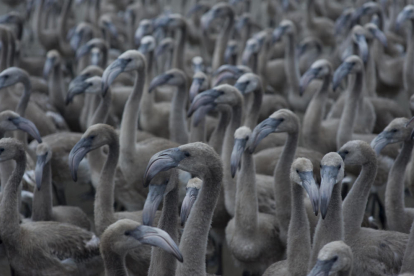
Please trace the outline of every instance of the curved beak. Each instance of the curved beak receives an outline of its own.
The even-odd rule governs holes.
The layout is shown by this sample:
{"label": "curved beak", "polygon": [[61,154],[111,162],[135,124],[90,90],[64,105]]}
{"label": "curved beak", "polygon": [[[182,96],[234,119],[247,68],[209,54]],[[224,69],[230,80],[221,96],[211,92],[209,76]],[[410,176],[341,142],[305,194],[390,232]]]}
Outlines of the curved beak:
{"label": "curved beak", "polygon": [[320,69],[318,68],[310,68],[301,78],[300,80],[299,91],[300,96],[302,96],[304,92],[312,80],[316,78],[318,74]]}
{"label": "curved beak", "polygon": [[181,226],[184,226],[185,223],[197,198],[199,191],[200,190],[194,187],[190,187],[186,189],[186,195],[183,200],[181,208],[180,216],[181,220]]}
{"label": "curved beak", "polygon": [[248,85],[248,82],[244,81],[246,82],[236,82],[234,86],[235,87],[240,91],[243,95],[246,94],[246,90]]}
{"label": "curved beak", "polygon": [[162,230],[157,228],[143,225],[140,225],[135,229],[126,233],[128,234],[142,243],[158,247],[172,254],[176,257],[178,261],[183,262],[183,257],[176,243],[172,239],[169,234]]}
{"label": "curved beak", "polygon": [[213,76],[216,76],[224,72],[228,71],[234,74],[235,75],[239,74],[239,69],[234,65],[232,65],[226,64],[221,66],[214,72]]}
{"label": "curved beak", "polygon": [[249,18],[245,16],[244,16],[238,20],[235,26],[235,29],[238,31],[236,32],[240,32],[248,22],[249,20]]}
{"label": "curved beak", "polygon": [[231,174],[233,179],[235,175],[238,168],[239,170],[241,166],[241,159],[244,151],[246,147],[246,144],[247,140],[245,139],[235,139],[234,144],[233,150],[231,156]]}
{"label": "curved beak", "polygon": [[215,101],[220,95],[219,91],[218,91],[214,89],[210,89],[201,93],[196,96],[191,104],[187,114],[188,118],[189,117],[199,108],[202,106],[207,105],[215,105]]}
{"label": "curved beak", "polygon": [[247,66],[249,62],[250,58],[254,51],[253,46],[254,45],[247,45],[243,52],[242,57],[242,65],[246,65]]}
{"label": "curved beak", "polygon": [[152,179],[160,172],[169,170],[169,169],[177,167],[182,160],[186,158],[185,153],[178,148],[173,148],[161,151],[153,155],[149,161],[144,176],[144,187],[147,187]]}
{"label": "curved beak", "polygon": [[213,86],[216,86],[220,84],[225,80],[230,79],[237,80],[238,77],[237,76],[234,72],[226,71],[224,71],[218,75],[214,81]]}
{"label": "curved beak", "polygon": [[191,85],[189,92],[189,97],[190,103],[193,102],[194,99],[197,94],[199,93],[200,89],[200,88],[203,84],[205,80],[204,78],[194,78]]}
{"label": "curved beak", "polygon": [[82,57],[90,52],[93,47],[93,45],[89,43],[87,43],[83,45],[79,48],[77,48],[76,53],[76,59],[78,60]]}
{"label": "curved beak", "polygon": [[204,30],[207,30],[210,26],[211,22],[215,19],[215,10],[211,9],[201,17],[201,25]]}
{"label": "curved beak", "polygon": [[44,166],[45,168],[47,158],[47,154],[43,155],[38,155],[37,158],[35,170],[35,178],[37,190],[39,191],[41,187],[43,174]]}
{"label": "curved beak", "polygon": [[141,43],[138,49],[138,51],[144,55],[148,53],[150,49],[149,44],[143,44]]}
{"label": "curved beak", "polygon": [[76,183],[77,179],[77,170],[81,161],[91,149],[91,140],[83,138],[81,138],[78,142],[72,149],[69,155],[69,165],[71,173],[72,178]]}
{"label": "curved beak", "polygon": [[142,213],[143,224],[145,225],[152,226],[155,215],[158,208],[160,204],[163,199],[164,193],[166,189],[167,184],[163,184],[161,185],[149,185],[149,192],[146,199]]}
{"label": "curved beak", "polygon": [[331,260],[318,260],[317,262],[311,271],[308,275],[309,276],[319,276],[330,275],[330,272],[333,265],[335,261],[333,259]]}
{"label": "curved beak", "polygon": [[148,90],[150,94],[156,87],[166,84],[171,78],[175,77],[173,75],[168,73],[164,73],[154,78],[151,82]]}
{"label": "curved beak", "polygon": [[371,141],[371,147],[373,148],[377,155],[379,155],[384,147],[388,145],[390,142],[387,136],[388,132],[384,131],[380,133]]}
{"label": "curved beak", "polygon": [[54,65],[55,59],[54,57],[50,58],[47,58],[44,65],[43,70],[43,78],[47,80],[52,69]]}
{"label": "curved beak", "polygon": [[106,20],[105,25],[108,29],[114,38],[117,38],[118,36],[118,32],[116,28],[116,27],[113,22],[107,21]]}
{"label": "curved beak", "polygon": [[285,28],[281,26],[278,27],[273,31],[272,36],[272,42],[275,43],[279,41],[284,34],[285,32]]}
{"label": "curved beak", "polygon": [[40,134],[37,128],[33,122],[25,118],[21,117],[17,117],[12,119],[13,124],[19,129],[27,133],[33,137],[38,143],[42,143],[42,139]]}
{"label": "curved beak", "polygon": [[268,118],[256,126],[252,133],[248,142],[247,145],[248,148],[250,153],[253,153],[259,142],[271,133],[273,133],[282,122],[283,121],[272,118]]}
{"label": "curved beak", "polygon": [[128,60],[120,58],[118,58],[107,67],[104,72],[102,78],[102,89],[103,95],[104,97],[109,87],[114,81],[118,75],[122,73],[129,62]]}
{"label": "curved beak", "polygon": [[334,73],[333,78],[333,90],[335,91],[339,86],[341,82],[350,72],[353,66],[352,64],[347,62],[343,62],[336,70]]}
{"label": "curved beak", "polygon": [[368,45],[366,39],[364,35],[356,35],[357,44],[360,52],[361,57],[365,65],[368,60],[369,54],[369,50]]}
{"label": "curved beak", "polygon": [[383,46],[386,47],[387,47],[387,39],[385,35],[380,29],[376,28],[372,30],[372,33],[376,39],[378,39]]}
{"label": "curved beak", "polygon": [[200,107],[196,110],[192,116],[193,118],[193,126],[195,127],[199,126],[198,125],[205,116],[212,110],[217,106],[214,104],[207,104],[209,105],[204,105]]}
{"label": "curved beak", "polygon": [[140,48],[141,40],[145,35],[147,35],[148,32],[147,32],[146,28],[142,27],[138,27],[134,35],[134,36],[135,45]]}
{"label": "curved beak", "polygon": [[365,14],[367,10],[364,6],[363,4],[362,6],[355,10],[353,14],[352,15],[352,20],[353,24],[357,24],[356,23],[363,15],[365,15]]}
{"label": "curved beak", "polygon": [[343,13],[336,21],[334,31],[335,29],[335,35],[336,35],[340,34],[343,28],[347,24],[351,17],[350,14],[346,13],[348,14]]}
{"label": "curved beak", "polygon": [[230,62],[232,56],[234,56],[236,52],[236,48],[233,44],[232,46],[227,46],[224,54],[224,62],[226,63]]}
{"label": "curved beak", "polygon": [[319,207],[319,192],[318,187],[313,177],[313,172],[311,171],[307,171],[303,172],[299,172],[299,175],[302,181],[302,185],[303,187],[306,191],[310,199],[313,209],[314,212],[316,216],[318,215]]}
{"label": "curved beak", "polygon": [[82,36],[83,34],[83,30],[82,30],[78,32],[74,32],[74,33],[70,40],[70,44],[71,48],[75,51],[77,50],[81,41]]}
{"label": "curved beak", "polygon": [[77,95],[84,93],[84,92],[87,88],[89,85],[89,84],[83,81],[79,81],[73,82],[73,80],[69,86],[68,92],[66,96],[65,104],[67,105],[72,102],[73,98]]}
{"label": "curved beak", "polygon": [[396,24],[395,27],[397,31],[399,30],[401,26],[404,22],[405,21],[410,18],[410,10],[408,9],[403,9],[398,15],[396,20]]}
{"label": "curved beak", "polygon": [[325,219],[328,210],[329,202],[330,202],[333,189],[334,185],[336,185],[336,180],[338,176],[339,171],[338,167],[332,166],[323,166],[321,169],[321,175],[320,196],[320,209],[322,217],[322,219]]}

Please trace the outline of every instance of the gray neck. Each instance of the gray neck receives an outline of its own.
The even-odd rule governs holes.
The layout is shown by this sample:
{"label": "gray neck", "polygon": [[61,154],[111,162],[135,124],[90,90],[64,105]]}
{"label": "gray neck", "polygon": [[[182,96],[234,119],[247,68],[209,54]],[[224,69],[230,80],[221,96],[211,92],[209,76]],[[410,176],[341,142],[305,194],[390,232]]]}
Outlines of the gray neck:
{"label": "gray neck", "polygon": [[319,219],[316,229],[313,240],[310,262],[308,267],[311,269],[316,264],[319,251],[321,250],[323,246],[333,241],[342,240],[344,239],[344,231],[342,209],[342,204],[341,189],[342,183],[338,182],[333,188],[330,201],[328,207],[328,212],[324,220],[320,214]]}
{"label": "gray neck", "polygon": [[53,220],[52,215],[52,207],[53,203],[52,201],[53,195],[52,197],[51,170],[51,166],[49,161],[43,168],[43,174],[42,178],[41,189],[39,190],[35,187],[34,189],[33,204],[32,221],[49,221]]}
{"label": "gray neck", "polygon": [[169,119],[170,120],[169,124],[170,128],[170,140],[171,140],[180,144],[184,144],[188,143],[188,134],[186,117],[185,110],[186,105],[187,101],[187,84],[182,86],[178,86],[171,105],[171,111]]}
{"label": "gray neck", "polygon": [[286,43],[285,50],[286,54],[285,63],[285,70],[289,87],[290,87],[289,92],[298,96],[299,96],[299,87],[300,75],[297,58],[296,57],[296,35],[294,34],[289,34],[286,38]]}
{"label": "gray neck", "polygon": [[104,261],[105,271],[105,276],[127,276],[129,275],[126,268],[125,259],[125,255],[121,256],[111,251],[111,249],[106,249],[108,250],[103,249],[102,252]]}
{"label": "gray neck", "polygon": [[190,276],[191,275],[206,275],[206,265],[205,258],[207,241],[214,210],[218,200],[222,183],[223,170],[221,162],[219,162],[213,166],[210,166],[209,170],[202,178],[203,182],[203,186],[199,193],[198,197],[193,206],[187,221],[181,238],[181,242],[179,248],[185,261],[177,264],[176,275]]}
{"label": "gray neck", "polygon": [[222,154],[224,174],[223,179],[223,184],[225,199],[225,204],[227,212],[232,216],[234,216],[235,203],[236,189],[236,183],[235,179],[231,175],[231,166],[230,168],[231,160],[231,154],[233,149],[234,143],[234,133],[241,124],[242,106],[240,103],[232,107],[232,118],[230,123],[226,130],[224,139],[223,150]]}
{"label": "gray neck", "polygon": [[187,27],[185,22],[184,21],[183,26],[181,29],[180,39],[178,43],[177,47],[175,47],[173,55],[173,59],[172,64],[173,64],[173,68],[177,68],[181,70],[184,70],[184,51],[187,34]]}
{"label": "gray neck", "polygon": [[281,240],[285,245],[287,242],[288,229],[291,218],[291,212],[290,208],[291,204],[290,177],[290,169],[294,159],[298,142],[298,132],[294,133],[288,133],[288,135],[283,151],[275,168],[274,175],[275,208],[276,218],[279,221],[280,235]]}
{"label": "gray neck", "polygon": [[52,70],[51,77],[50,75],[50,79],[48,82],[49,92],[49,96],[52,103],[61,114],[65,114],[65,110],[64,89],[62,72],[60,68],[60,64],[56,64]]}
{"label": "gray neck", "polygon": [[376,91],[377,78],[376,77],[377,72],[376,68],[375,59],[375,55],[373,54],[377,53],[374,50],[376,46],[375,47],[374,41],[367,41],[369,50],[369,56],[367,61],[365,65],[365,75],[366,91],[366,95],[370,97],[375,97],[377,96]]}
{"label": "gray neck", "polygon": [[377,169],[377,161],[375,155],[373,155],[372,160],[362,165],[362,169],[359,175],[352,188],[345,199],[343,203],[343,212],[345,236],[345,241],[361,228],[360,227],[363,220],[364,212],[368,198],[371,187],[376,175]]}
{"label": "gray neck", "polygon": [[114,185],[115,187],[114,178],[118,161],[119,153],[119,146],[118,142],[115,138],[109,145],[109,150],[107,159],[105,164],[101,172],[100,180],[96,192],[94,206],[94,212],[96,231],[97,235],[100,236],[108,226],[114,222],[114,212],[113,208],[114,202]]}
{"label": "gray neck", "polygon": [[[178,243],[177,222],[177,213],[179,202],[178,174],[177,170],[172,170],[170,182],[173,181],[175,186],[164,198],[162,213],[157,227],[167,232],[176,243]],[[148,276],[156,276],[160,275],[169,276],[169,275],[174,276],[177,264],[175,257],[171,254],[157,247],[152,247],[151,260]]]}
{"label": "gray neck", "polygon": [[291,183],[291,190],[292,195],[291,207],[292,217],[290,221],[288,233],[287,252],[287,257],[288,269],[291,275],[307,275],[307,266],[310,256],[310,251],[311,245],[309,223],[304,203],[303,188],[299,185],[295,183]]}
{"label": "gray neck", "polygon": [[244,123],[244,125],[250,128],[250,129],[254,129],[257,124],[258,119],[261,105],[262,105],[263,91],[262,87],[261,86],[253,92],[253,100],[246,111],[247,116],[246,117]]}
{"label": "gray neck", "polygon": [[385,198],[385,206],[387,221],[388,230],[403,232],[408,233],[412,223],[407,223],[410,219],[406,215],[404,195],[404,189],[405,187],[404,183],[406,167],[410,161],[413,147],[414,143],[411,139],[404,142],[403,147],[400,152],[393,165],[389,173],[388,180],[386,187]]}
{"label": "gray neck", "polygon": [[354,126],[356,122],[356,119],[358,107],[362,102],[363,97],[362,92],[364,76],[364,72],[359,72],[354,76],[350,75],[348,83],[350,84],[350,88],[348,92],[348,96],[346,97],[345,102],[344,109],[341,117],[337,135],[337,149],[341,148],[347,142],[352,140],[354,130]]}
{"label": "gray neck", "polygon": [[231,31],[233,29],[234,21],[234,14],[233,16],[232,14],[228,16],[228,19],[226,27],[222,29],[222,30],[218,36],[216,42],[215,50],[214,50],[212,62],[212,67],[213,71],[217,70],[223,63],[224,56],[225,50],[227,46]]}
{"label": "gray neck", "polygon": [[136,130],[138,125],[138,111],[140,104],[142,93],[145,83],[146,75],[145,68],[141,69],[143,70],[138,71],[135,80],[134,88],[127,101],[125,106],[121,123],[120,132],[120,142],[121,156],[130,157],[135,153],[136,134]]}
{"label": "gray neck", "polygon": [[412,95],[413,93],[414,81],[412,77],[414,72],[414,27],[413,29],[414,23],[414,19],[413,21],[412,19],[411,24],[412,27],[410,37],[409,35],[408,47],[406,51],[406,55],[404,61],[404,66],[403,70],[404,74],[403,76],[404,84],[404,89],[408,91],[408,95]]}
{"label": "gray neck", "polygon": [[189,137],[189,143],[198,142],[206,142],[206,119],[205,117],[199,121],[198,125],[196,126],[194,126],[194,116],[192,116],[191,121],[191,129]]}
{"label": "gray neck", "polygon": [[221,155],[222,153],[223,144],[225,133],[231,119],[231,107],[227,107],[220,111],[220,115],[218,123],[216,127],[213,131],[210,137],[209,144],[209,145],[213,147],[218,154]]}
{"label": "gray neck", "polygon": [[19,188],[25,169],[26,165],[26,157],[23,149],[19,149],[19,151],[15,159],[16,163],[16,166],[6,184],[3,189],[2,196],[3,194],[2,200],[0,204],[0,235],[4,244],[13,248],[20,245],[20,216],[18,208]]}
{"label": "gray neck", "polygon": [[242,164],[237,181],[236,199],[235,216],[234,216],[236,228],[239,232],[247,238],[251,238],[251,236],[255,234],[258,224],[258,201],[256,189],[256,184],[255,175],[256,177],[255,164],[252,155],[247,150],[243,154]]}
{"label": "gray neck", "polygon": [[303,133],[303,137],[306,137],[306,140],[309,145],[320,145],[320,133],[321,125],[323,120],[324,112],[328,95],[328,90],[331,80],[331,76],[330,74],[324,78],[323,83],[318,92],[314,95],[307,108],[304,116],[302,129]]}

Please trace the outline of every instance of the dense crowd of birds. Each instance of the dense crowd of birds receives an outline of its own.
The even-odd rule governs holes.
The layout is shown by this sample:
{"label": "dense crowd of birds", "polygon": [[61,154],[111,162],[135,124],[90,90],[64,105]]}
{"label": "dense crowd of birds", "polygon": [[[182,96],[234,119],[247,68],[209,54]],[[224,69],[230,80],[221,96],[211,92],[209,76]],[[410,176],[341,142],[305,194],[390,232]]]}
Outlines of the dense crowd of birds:
{"label": "dense crowd of birds", "polygon": [[[235,267],[245,276],[414,275],[414,208],[409,208],[414,192],[414,125],[411,121],[414,109],[414,0],[232,0],[228,1],[164,0],[1,0],[0,33],[0,274],[22,276],[86,275],[127,276],[178,276],[235,275]],[[79,200],[73,202],[67,194],[75,194]]]}

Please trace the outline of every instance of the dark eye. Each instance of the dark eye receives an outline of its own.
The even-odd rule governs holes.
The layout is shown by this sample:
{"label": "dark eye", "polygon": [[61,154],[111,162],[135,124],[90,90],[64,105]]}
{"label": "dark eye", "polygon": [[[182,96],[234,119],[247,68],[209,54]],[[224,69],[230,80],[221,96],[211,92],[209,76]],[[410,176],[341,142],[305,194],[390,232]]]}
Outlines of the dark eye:
{"label": "dark eye", "polygon": [[395,129],[392,129],[391,132],[393,133],[395,133],[399,130]]}
{"label": "dark eye", "polygon": [[339,164],[338,169],[341,169],[341,165],[340,166]]}
{"label": "dark eye", "polygon": [[191,156],[190,155],[190,153],[186,152],[184,152],[184,155],[187,157]]}
{"label": "dark eye", "polygon": [[338,260],[338,256],[336,256],[332,258],[332,262],[333,260],[334,262]]}
{"label": "dark eye", "polygon": [[12,121],[13,118],[12,117],[8,117],[8,121]]}
{"label": "dark eye", "polygon": [[297,168],[296,172],[299,173],[299,170]]}
{"label": "dark eye", "polygon": [[0,153],[4,152],[4,148],[0,148]]}
{"label": "dark eye", "polygon": [[282,122],[286,119],[283,118],[278,119]]}
{"label": "dark eye", "polygon": [[219,94],[222,95],[224,94],[224,91],[219,91]]}
{"label": "dark eye", "polygon": [[9,75],[8,76],[7,74],[3,76],[4,79],[8,79]]}
{"label": "dark eye", "polygon": [[322,168],[322,165],[320,163],[320,168]]}
{"label": "dark eye", "polygon": [[349,152],[350,151],[346,150],[345,149],[344,154],[349,154]]}
{"label": "dark eye", "polygon": [[127,62],[131,62],[132,60],[132,58],[128,58],[127,61]]}
{"label": "dark eye", "polygon": [[89,137],[91,140],[92,140],[97,136],[93,135]]}
{"label": "dark eye", "polygon": [[246,139],[247,142],[249,140],[249,136],[247,136]]}

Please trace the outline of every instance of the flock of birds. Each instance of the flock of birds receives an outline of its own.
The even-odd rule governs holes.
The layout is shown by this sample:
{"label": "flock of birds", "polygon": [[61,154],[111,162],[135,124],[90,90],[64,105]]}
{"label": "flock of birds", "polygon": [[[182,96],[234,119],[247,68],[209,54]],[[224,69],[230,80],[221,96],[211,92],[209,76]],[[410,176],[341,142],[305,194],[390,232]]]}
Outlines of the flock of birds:
{"label": "flock of birds", "polygon": [[[405,207],[405,200],[414,195],[414,125],[411,121],[414,109],[414,1],[400,0],[281,0],[179,1],[177,6],[166,0],[0,0],[5,10],[0,17],[0,263],[6,262],[11,275],[26,276],[78,275],[137,276],[206,276],[212,262],[217,275],[223,275],[223,258],[229,259],[247,275],[323,276],[332,275],[414,275],[414,208]],[[91,191],[82,195],[83,201],[93,202],[93,216],[89,216],[78,206],[68,206],[67,194],[82,186]]]}

